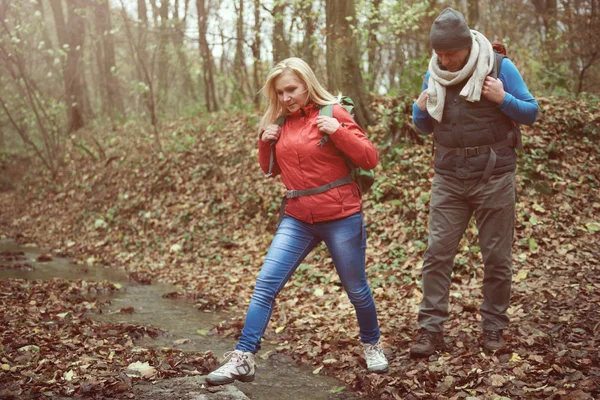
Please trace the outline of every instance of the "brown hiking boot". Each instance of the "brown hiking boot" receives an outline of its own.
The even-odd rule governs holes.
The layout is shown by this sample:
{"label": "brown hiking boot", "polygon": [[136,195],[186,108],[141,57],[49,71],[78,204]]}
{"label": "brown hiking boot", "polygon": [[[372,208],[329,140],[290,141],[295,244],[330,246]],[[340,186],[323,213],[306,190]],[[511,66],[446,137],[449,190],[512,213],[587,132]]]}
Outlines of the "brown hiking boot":
{"label": "brown hiking boot", "polygon": [[427,357],[433,354],[437,349],[442,349],[444,345],[443,332],[433,332],[423,328],[422,327],[414,340],[413,339],[413,344],[410,348],[410,357]]}
{"label": "brown hiking boot", "polygon": [[503,336],[503,332],[500,328],[500,330],[483,330],[483,346],[485,350],[491,351],[495,351],[500,349],[505,346],[505,341]]}

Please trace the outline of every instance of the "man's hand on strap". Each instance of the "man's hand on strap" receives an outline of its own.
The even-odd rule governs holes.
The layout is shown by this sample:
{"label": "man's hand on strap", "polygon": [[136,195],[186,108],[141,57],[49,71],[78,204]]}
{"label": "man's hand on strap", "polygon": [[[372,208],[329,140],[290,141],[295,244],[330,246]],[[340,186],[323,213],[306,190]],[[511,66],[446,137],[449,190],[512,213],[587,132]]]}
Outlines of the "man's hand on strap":
{"label": "man's hand on strap", "polygon": [[490,76],[487,76],[484,82],[482,89],[482,96],[486,99],[496,104],[502,103],[506,94],[502,82],[498,79],[494,78]]}

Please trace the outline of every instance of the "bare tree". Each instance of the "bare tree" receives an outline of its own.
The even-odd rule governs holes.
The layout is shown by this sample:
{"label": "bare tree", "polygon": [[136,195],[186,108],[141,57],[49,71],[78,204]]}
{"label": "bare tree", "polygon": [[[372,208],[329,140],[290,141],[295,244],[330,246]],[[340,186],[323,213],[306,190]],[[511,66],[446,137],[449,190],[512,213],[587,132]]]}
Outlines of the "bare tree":
{"label": "bare tree", "polygon": [[[18,133],[26,147],[30,148],[55,178],[60,161],[61,137],[61,130],[57,121],[49,111],[49,107],[44,95],[28,71],[26,57],[30,53],[16,44],[25,43],[18,31],[12,32],[5,18],[0,18],[0,25],[2,29],[2,33],[8,40],[0,40],[0,64],[5,72],[9,74],[10,89],[0,92],[0,108],[6,116],[14,131]],[[39,140],[32,138],[31,130],[38,136]],[[6,10],[0,9],[4,15]],[[7,96],[11,97],[11,105]]]}
{"label": "bare tree", "polygon": [[254,100],[254,104],[258,109],[260,102],[260,98],[259,91],[261,87],[261,74],[262,76],[261,59],[260,50],[262,45],[261,34],[262,22],[260,12],[261,5],[260,4],[260,0],[254,0],[254,39],[251,48],[253,59],[253,64]]}
{"label": "bare tree", "polygon": [[63,69],[63,73],[69,120],[69,131],[77,130],[83,126],[85,122],[85,98],[82,66],[82,62],[85,28],[85,22],[81,14],[81,10],[84,5],[83,0],[67,0],[68,16],[68,24],[65,19],[61,0],[49,0],[53,11],[59,45],[62,48],[68,49],[66,64]]}
{"label": "bare tree", "polygon": [[245,59],[244,44],[245,40],[244,17],[244,0],[238,0],[236,7],[237,14],[235,51],[234,60],[234,73],[235,79],[238,84],[234,93],[234,101],[238,102],[243,102],[243,98],[252,91],[248,76]]}
{"label": "bare tree", "polygon": [[158,92],[159,98],[167,98],[169,84],[168,79],[169,81],[169,59],[167,49],[167,45],[169,41],[170,32],[169,19],[169,1],[161,1],[159,12],[160,20],[159,36],[158,55],[158,86],[159,90]]}
{"label": "bare tree", "polygon": [[96,33],[99,39],[99,44],[97,47],[97,58],[99,62],[99,67],[102,85],[102,91],[104,94],[104,99],[105,109],[112,118],[118,112],[124,112],[123,102],[116,74],[116,63],[111,16],[109,4],[109,0],[96,0],[95,11]]}
{"label": "bare tree", "polygon": [[158,133],[158,121],[155,98],[155,93],[153,79],[145,59],[144,58],[145,53],[135,41],[128,15],[124,6],[123,0],[120,0],[122,16],[128,41],[132,56],[135,62],[138,79],[145,84],[147,90],[144,91],[143,96],[146,105],[150,114],[151,122],[154,133],[153,135],[156,146],[159,152],[162,152],[162,145]]}
{"label": "bare tree", "polygon": [[199,49],[201,61],[203,81],[204,85],[206,106],[208,111],[216,111],[219,109],[216,92],[214,75],[215,67],[213,56],[207,40],[208,22],[208,17],[209,11],[206,6],[206,0],[196,0],[197,10],[197,15],[199,31],[198,37],[199,43]]}
{"label": "bare tree", "polygon": [[181,76],[182,76],[182,90],[186,99],[192,98],[190,99],[196,100],[196,94],[190,71],[189,64],[186,52],[185,33],[189,7],[189,0],[184,0],[184,13],[181,19],[179,18],[178,11],[179,5],[179,1],[177,0],[175,4],[173,19],[174,23],[175,33],[173,36],[173,46],[175,47],[179,63]]}

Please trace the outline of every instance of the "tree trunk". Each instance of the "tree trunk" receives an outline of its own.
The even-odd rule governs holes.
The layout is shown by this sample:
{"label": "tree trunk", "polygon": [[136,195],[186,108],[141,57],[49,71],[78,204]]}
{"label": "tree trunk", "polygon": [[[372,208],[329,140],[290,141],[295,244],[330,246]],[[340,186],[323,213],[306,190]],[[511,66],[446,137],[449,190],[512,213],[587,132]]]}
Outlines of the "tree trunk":
{"label": "tree trunk", "polygon": [[254,28],[255,36],[251,48],[253,59],[253,70],[254,92],[254,103],[256,108],[258,108],[260,104],[260,97],[259,93],[261,86],[261,77],[262,73],[260,51],[262,45],[261,36],[261,31],[260,4],[260,0],[254,0]]}
{"label": "tree trunk", "polygon": [[533,0],[532,2],[538,14],[542,18],[543,28],[542,37],[544,40],[548,38],[551,32],[555,31],[556,27],[557,19],[557,0]]}
{"label": "tree trunk", "polygon": [[154,25],[154,26],[158,26],[159,24],[159,18],[160,12],[155,0],[149,0],[151,7],[152,14]]}
{"label": "tree trunk", "polygon": [[146,63],[142,56],[142,49],[139,45],[135,43],[134,36],[129,21],[129,17],[124,4],[124,0],[120,0],[121,6],[121,12],[129,46],[131,50],[133,60],[135,61],[136,67],[136,71],[138,75],[138,79],[146,84],[148,90],[142,94],[149,112],[154,132],[153,138],[159,152],[163,151],[162,146],[158,132],[158,118],[156,109],[155,94],[152,76]]}
{"label": "tree trunk", "polygon": [[477,25],[479,20],[479,1],[477,0],[468,0],[468,24],[471,29],[477,29]]}
{"label": "tree trunk", "polygon": [[369,19],[367,52],[368,60],[368,87],[370,91],[373,91],[379,74],[380,67],[378,57],[378,51],[379,45],[377,37],[377,33],[379,28],[379,11],[381,0],[373,0],[371,11],[372,14]]}
{"label": "tree trunk", "polygon": [[160,32],[158,52],[158,86],[159,90],[158,94],[160,99],[168,99],[168,88],[169,86],[168,81],[169,59],[167,50],[167,46],[169,39],[169,35],[171,32],[169,25],[168,1],[161,1],[160,12]]}
{"label": "tree trunk", "polygon": [[316,26],[316,22],[312,12],[313,4],[313,0],[303,0],[301,4],[301,12],[302,18],[305,22],[306,26],[305,27],[303,40],[302,45],[302,52],[303,60],[313,68],[313,71],[316,67],[315,58],[314,54],[313,43]]}
{"label": "tree trunk", "polygon": [[176,50],[181,72],[182,82],[182,89],[185,99],[191,99],[195,101],[197,100],[191,75],[188,61],[185,49],[185,32],[187,20],[187,12],[189,0],[184,0],[185,2],[184,6],[185,10],[184,14],[181,20],[179,19],[179,15],[177,10],[179,5],[177,1],[175,5],[175,11],[173,15],[173,18],[175,22],[175,33],[173,36],[173,44]]}
{"label": "tree trunk", "polygon": [[326,42],[327,48],[326,52],[328,85],[329,90],[333,92],[340,92],[351,97],[356,104],[356,120],[364,129],[373,123],[373,118],[368,106],[369,102],[360,67],[360,57],[354,35],[350,26],[350,21],[354,22],[356,18],[354,0],[326,0],[326,29],[327,33]]}
{"label": "tree trunk", "polygon": [[246,97],[246,86],[248,83],[244,51],[244,0],[239,0],[237,8],[238,15],[236,25],[236,40],[234,62],[234,75],[238,84],[234,90],[234,100],[238,103],[242,103]]}
{"label": "tree trunk", "polygon": [[273,42],[273,58],[274,64],[289,57],[289,48],[285,37],[284,22],[285,3],[281,0],[275,0],[275,1],[272,13],[274,19],[273,36],[272,40]]}
{"label": "tree trunk", "polygon": [[85,28],[85,21],[76,10],[81,8],[82,4],[82,0],[67,0],[68,14],[68,26],[65,20],[61,0],[50,0],[50,4],[52,8],[60,47],[63,48],[65,44],[68,45],[67,62],[63,69],[63,73],[67,103],[67,107],[69,122],[69,132],[80,128],[84,125],[85,119],[84,114],[85,97],[81,64],[83,51]]}
{"label": "tree trunk", "polygon": [[214,74],[215,66],[211,51],[207,40],[208,18],[208,11],[206,8],[206,0],[196,0],[199,32],[199,48],[201,61],[207,111],[217,111],[219,107],[218,106],[214,80]]}
{"label": "tree trunk", "polygon": [[138,19],[142,22],[148,23],[147,9],[147,6],[145,0],[137,0],[137,3]]}
{"label": "tree trunk", "polygon": [[[55,48],[58,46],[53,39],[53,37],[50,32],[46,23],[41,26],[42,37],[45,43],[45,47],[49,49]],[[58,77],[63,73],[55,66],[54,61],[54,56],[47,52],[43,52],[47,63],[46,67],[50,69],[52,74]],[[41,13],[43,21],[46,21],[46,13],[43,0],[38,0],[35,4],[36,9]]]}
{"label": "tree trunk", "polygon": [[116,113],[123,113],[124,108],[117,79],[115,75],[116,71],[115,51],[112,30],[112,24],[109,4],[109,0],[97,0],[96,7],[96,30],[101,42],[98,51],[101,81],[103,85],[103,93],[105,93],[105,108],[112,119]]}

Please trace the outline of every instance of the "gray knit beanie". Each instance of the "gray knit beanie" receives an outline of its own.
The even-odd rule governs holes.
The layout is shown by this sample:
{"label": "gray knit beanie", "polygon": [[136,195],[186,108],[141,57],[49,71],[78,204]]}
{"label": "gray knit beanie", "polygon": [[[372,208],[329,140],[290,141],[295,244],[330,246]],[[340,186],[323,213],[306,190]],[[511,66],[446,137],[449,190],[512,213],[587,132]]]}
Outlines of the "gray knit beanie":
{"label": "gray knit beanie", "polygon": [[451,8],[446,8],[435,20],[431,28],[430,35],[430,39],[431,45],[434,50],[447,51],[453,51],[462,49],[472,45],[472,37],[471,32],[464,18],[463,14]]}

